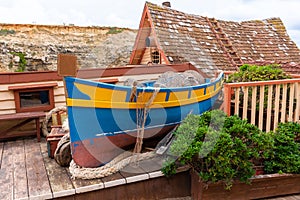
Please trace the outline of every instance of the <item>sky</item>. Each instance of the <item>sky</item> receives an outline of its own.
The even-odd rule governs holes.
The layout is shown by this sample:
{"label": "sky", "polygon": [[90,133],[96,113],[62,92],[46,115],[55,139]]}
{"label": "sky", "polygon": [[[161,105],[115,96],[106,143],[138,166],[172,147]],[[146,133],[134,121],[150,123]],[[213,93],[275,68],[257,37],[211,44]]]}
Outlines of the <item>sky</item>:
{"label": "sky", "polygon": [[[35,24],[58,25],[67,25],[72,24],[80,26],[114,26],[138,29],[139,24],[144,6],[145,2],[144,0],[79,0],[0,0],[0,23]],[[300,49],[300,0],[169,0],[173,9],[185,12],[191,14],[195,14],[203,16],[213,17],[223,20],[238,21],[261,19],[259,20],[273,17],[279,17],[284,23],[289,35]],[[164,0],[147,0],[153,3],[161,5]]]}

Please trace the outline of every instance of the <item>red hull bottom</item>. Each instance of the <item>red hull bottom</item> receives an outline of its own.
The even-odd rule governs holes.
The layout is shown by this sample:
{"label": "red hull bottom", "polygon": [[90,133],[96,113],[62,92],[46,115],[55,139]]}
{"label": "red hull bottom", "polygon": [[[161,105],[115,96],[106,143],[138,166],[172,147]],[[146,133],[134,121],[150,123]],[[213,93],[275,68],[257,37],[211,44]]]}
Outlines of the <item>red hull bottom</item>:
{"label": "red hull bottom", "polygon": [[[120,154],[127,150],[135,144],[136,140],[136,132],[133,132],[125,134],[121,134],[110,136],[100,137],[89,140],[79,141],[81,142],[75,142],[71,143],[73,161],[80,166],[85,167],[98,167],[107,163]],[[171,126],[167,126],[163,128],[145,130],[144,137],[144,141],[154,140],[163,136],[170,132],[176,125]]]}

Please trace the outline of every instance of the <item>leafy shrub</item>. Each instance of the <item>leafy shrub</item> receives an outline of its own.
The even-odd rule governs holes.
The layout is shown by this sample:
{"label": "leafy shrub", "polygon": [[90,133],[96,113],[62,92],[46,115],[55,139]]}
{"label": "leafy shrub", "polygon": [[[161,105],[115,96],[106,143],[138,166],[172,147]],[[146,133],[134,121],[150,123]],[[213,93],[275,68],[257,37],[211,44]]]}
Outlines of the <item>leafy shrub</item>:
{"label": "leafy shrub", "polygon": [[16,32],[14,30],[2,29],[0,31],[0,36],[4,35],[15,34]]}
{"label": "leafy shrub", "polygon": [[[195,115],[189,115],[178,128],[175,132],[175,139],[170,147],[169,152],[172,156],[178,156],[178,161],[182,164],[188,164],[199,173],[199,175],[203,181],[212,182],[224,181],[227,189],[231,188],[234,179],[238,179],[243,182],[248,182],[251,177],[255,174],[253,160],[263,158],[269,155],[268,151],[273,148],[273,141],[270,135],[261,131],[255,126],[250,124],[246,121],[241,119],[236,116],[232,116],[228,117],[223,111],[217,110],[213,110],[202,114],[201,116]],[[162,171],[169,176],[168,172],[174,172],[174,170],[170,170],[170,162],[167,170],[164,169],[167,165],[164,166]],[[173,163],[171,167],[177,167]]]}
{"label": "leafy shrub", "polygon": [[228,79],[226,82],[230,83],[237,82],[244,82],[259,81],[278,80],[292,78],[287,74],[277,65],[271,65],[261,66],[244,64],[239,68],[240,70],[239,71],[229,75]]}
{"label": "leafy shrub", "polygon": [[[228,83],[243,82],[264,81],[277,80],[288,79],[292,77],[285,73],[279,66],[275,65],[271,65],[261,66],[245,64],[241,66],[239,71],[229,75],[226,81]],[[270,86],[264,88],[264,98],[262,108],[266,112],[267,107],[268,103],[268,98],[275,99],[275,92],[272,93],[270,97],[268,94],[269,88]],[[245,91],[242,87],[239,91],[239,102],[240,102],[239,106],[243,108],[244,102]],[[248,87],[248,109],[252,104],[253,87]],[[258,87],[255,99],[256,97],[256,110],[260,110],[260,91]],[[287,99],[286,102],[288,103],[290,99],[289,95],[287,95]],[[290,89],[288,86],[287,93],[290,94]],[[272,103],[271,105],[273,109],[276,104]],[[232,95],[232,99],[236,98],[236,95]],[[275,85],[273,85],[273,91],[275,91]],[[242,112],[240,112],[240,117],[242,117]],[[288,110],[290,108],[287,108],[287,112]],[[282,97],[279,98],[282,99]]]}
{"label": "leafy shrub", "polygon": [[114,27],[110,27],[108,32],[106,33],[107,35],[110,34],[116,34],[120,33],[125,29]]}
{"label": "leafy shrub", "polygon": [[[17,68],[16,72],[21,72],[25,71],[26,65],[27,65],[27,61],[25,57],[26,55],[27,54],[20,52],[11,52],[12,55],[18,56],[20,60],[19,59],[18,70]],[[11,64],[10,66],[12,66]]]}
{"label": "leafy shrub", "polygon": [[300,135],[300,124],[295,122],[290,122],[286,123],[282,123],[278,125],[278,127],[273,135],[274,139],[274,144],[273,155],[271,156],[265,161],[264,166],[265,166],[264,171],[268,173],[300,173],[300,145],[298,139]]}

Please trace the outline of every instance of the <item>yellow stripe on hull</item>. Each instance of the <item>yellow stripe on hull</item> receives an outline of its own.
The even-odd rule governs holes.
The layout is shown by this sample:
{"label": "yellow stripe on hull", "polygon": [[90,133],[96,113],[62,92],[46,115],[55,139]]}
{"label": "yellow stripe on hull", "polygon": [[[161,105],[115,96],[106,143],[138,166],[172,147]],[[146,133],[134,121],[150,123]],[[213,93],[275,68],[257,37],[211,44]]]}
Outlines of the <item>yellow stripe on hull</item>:
{"label": "yellow stripe on hull", "polygon": [[[139,103],[133,102],[118,102],[106,101],[94,100],[90,100],[72,99],[68,98],[67,101],[67,105],[69,106],[82,107],[105,108],[111,108],[126,109],[130,109],[143,108],[147,102],[137,102]],[[187,98],[179,100],[177,99],[173,101],[167,101],[155,102],[154,101],[150,108],[166,108],[171,107],[182,106],[195,103],[209,99],[214,96],[219,92],[221,88],[218,88],[218,89],[208,94],[199,96],[192,98]],[[197,94],[194,90],[191,95],[191,97],[196,95]]]}
{"label": "yellow stripe on hull", "polygon": [[84,94],[88,95],[91,100],[108,101],[115,101],[120,102],[125,101],[127,93],[126,91],[116,90],[109,89],[107,88],[103,88],[87,85],[78,83],[74,83],[74,84],[80,92],[84,93]]}
{"label": "yellow stripe on hull", "polygon": [[[126,100],[127,95],[128,95],[126,90],[114,90],[106,88],[94,87],[95,86],[86,85],[78,83],[74,83],[78,90],[84,94],[85,94],[92,100],[100,101],[119,102],[125,102]],[[184,91],[180,91],[170,92],[168,99],[168,102],[175,101],[179,101],[182,99],[186,99],[190,96],[191,99],[198,97],[200,97],[204,95],[204,88],[201,88],[196,90],[192,90],[190,95],[188,90]],[[153,93],[154,92],[140,92],[137,101],[140,102],[148,102],[151,97]],[[153,102],[160,103],[165,101],[166,99],[167,93],[165,92],[159,92],[156,96]],[[206,88],[206,94],[209,94],[214,93],[214,86],[210,86]],[[215,89],[219,90],[221,83],[217,83],[217,88]]]}

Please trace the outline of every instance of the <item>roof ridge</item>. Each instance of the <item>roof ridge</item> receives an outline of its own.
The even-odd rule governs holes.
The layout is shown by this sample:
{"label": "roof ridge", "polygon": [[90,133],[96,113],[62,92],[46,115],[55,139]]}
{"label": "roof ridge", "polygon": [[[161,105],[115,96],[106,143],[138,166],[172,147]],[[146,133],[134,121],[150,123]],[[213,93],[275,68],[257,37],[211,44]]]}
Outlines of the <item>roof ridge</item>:
{"label": "roof ridge", "polygon": [[[226,20],[218,19],[216,20],[225,22],[242,23],[253,22],[257,21],[262,22],[267,22],[269,24],[273,24],[272,21],[277,21],[281,22],[282,25],[283,23],[280,17],[269,17],[271,18],[259,19],[253,19],[241,21]],[[149,1],[146,1],[145,4],[163,9],[175,11],[189,16],[199,17],[204,18],[209,17],[207,16],[197,14],[193,14],[185,12],[175,9],[171,7],[167,7],[162,5],[156,4]]]}

